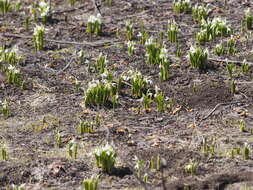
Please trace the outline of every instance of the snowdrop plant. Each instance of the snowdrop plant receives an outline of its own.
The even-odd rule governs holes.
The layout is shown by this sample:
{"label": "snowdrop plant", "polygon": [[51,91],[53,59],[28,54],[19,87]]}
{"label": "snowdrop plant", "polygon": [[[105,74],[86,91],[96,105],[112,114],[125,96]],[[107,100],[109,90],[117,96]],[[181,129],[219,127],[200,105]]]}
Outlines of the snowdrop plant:
{"label": "snowdrop plant", "polygon": [[21,57],[18,53],[18,51],[17,47],[12,48],[11,50],[2,48],[0,48],[0,62],[5,62],[11,65],[16,65],[18,64]]}
{"label": "snowdrop plant", "polygon": [[244,160],[248,160],[249,159],[250,149],[251,149],[249,144],[247,143],[245,143],[243,149],[243,156]]}
{"label": "snowdrop plant", "polygon": [[137,173],[137,177],[140,178],[143,172],[144,166],[145,168],[145,164],[144,160],[140,160],[136,155],[133,160],[134,160],[135,164],[134,169],[135,169]]}
{"label": "snowdrop plant", "polygon": [[185,12],[185,13],[189,12],[191,8],[191,4],[190,0],[173,0],[173,10],[177,13],[181,13]]}
{"label": "snowdrop plant", "polygon": [[98,176],[94,177],[96,176],[92,176],[92,177],[88,179],[84,179],[83,181],[82,188],[84,190],[96,190],[98,189],[97,185],[98,187],[98,183],[99,177]]}
{"label": "snowdrop plant", "polygon": [[15,84],[19,86],[22,86],[22,81],[20,72],[15,66],[11,65],[9,65],[6,69],[5,73],[6,73],[7,78],[7,82],[11,84]]}
{"label": "snowdrop plant", "polygon": [[190,175],[195,175],[196,173],[197,168],[198,164],[197,162],[189,161],[191,162],[187,164],[184,169],[185,169],[186,172],[192,174]]}
{"label": "snowdrop plant", "polygon": [[100,35],[102,32],[102,18],[100,14],[97,14],[97,16],[91,15],[88,20],[87,27],[87,32],[91,34]]}
{"label": "snowdrop plant", "polygon": [[74,159],[78,158],[77,157],[77,152],[78,148],[77,144],[73,138],[71,141],[70,140],[67,146],[67,151],[70,157]]}
{"label": "snowdrop plant", "polygon": [[225,48],[223,42],[218,43],[220,44],[216,44],[215,49],[215,54],[219,56],[224,54],[225,52]]}
{"label": "snowdrop plant", "polygon": [[93,81],[88,84],[88,87],[85,93],[84,100],[84,105],[86,106],[91,105],[95,105],[100,106],[104,105],[109,102],[112,96],[116,94],[117,88],[115,84],[111,82],[105,80],[103,81]]}
{"label": "snowdrop plant", "polygon": [[141,44],[144,45],[145,45],[146,42],[149,37],[149,35],[147,31],[143,30],[143,31],[138,33],[137,37],[141,38],[140,39]]}
{"label": "snowdrop plant", "polygon": [[228,39],[227,44],[227,52],[228,54],[232,54],[232,55],[236,53],[237,52],[236,45],[236,39],[232,36]]}
{"label": "snowdrop plant", "polygon": [[128,41],[127,45],[128,49],[128,55],[130,56],[134,54],[135,47],[133,46],[135,46],[135,42],[133,41]]}
{"label": "snowdrop plant", "polygon": [[1,111],[4,117],[7,118],[9,117],[9,106],[7,100],[2,101],[4,102],[0,101],[1,109]]}
{"label": "snowdrop plant", "polygon": [[48,3],[43,0],[41,1],[40,2],[38,8],[42,21],[42,23],[43,23],[45,24],[49,15],[50,8],[48,4]]}
{"label": "snowdrop plant", "polygon": [[152,96],[153,94],[149,92],[147,92],[147,93],[142,95],[141,101],[143,104],[144,109],[147,110],[151,107],[150,106],[152,100]]}
{"label": "snowdrop plant", "polygon": [[80,120],[79,124],[77,128],[77,130],[80,135],[83,135],[85,133],[92,133],[94,131],[93,127],[93,123],[91,122],[85,122],[81,120]]}
{"label": "snowdrop plant", "polygon": [[126,35],[128,40],[131,41],[132,40],[134,36],[134,32],[133,25],[129,22],[127,22],[126,25]]}
{"label": "snowdrop plant", "polygon": [[239,126],[240,132],[245,132],[245,124],[244,120],[239,120]]}
{"label": "snowdrop plant", "polygon": [[132,79],[132,86],[131,84],[132,94],[135,95],[137,97],[142,97],[143,91],[144,90],[146,89],[148,84],[148,80],[139,72],[134,73],[131,77]]}
{"label": "snowdrop plant", "polygon": [[145,45],[146,47],[146,51],[147,63],[150,64],[154,65],[155,64],[159,64],[159,59],[160,51],[159,47],[157,47],[155,42],[154,41],[153,37],[151,37],[146,41]]}
{"label": "snowdrop plant", "polygon": [[58,128],[56,131],[55,137],[56,143],[56,145],[59,147],[63,146],[62,145],[62,136]]}
{"label": "snowdrop plant", "polygon": [[194,47],[192,45],[188,53],[188,56],[190,60],[192,66],[195,67],[199,68],[199,70],[205,70],[207,69],[208,59],[208,51],[207,49],[203,50],[199,47]]}
{"label": "snowdrop plant", "polygon": [[8,159],[8,153],[7,146],[6,145],[2,145],[1,150],[1,154],[2,160],[7,161]]}
{"label": "snowdrop plant", "polygon": [[38,51],[43,49],[44,43],[45,27],[42,25],[39,26],[38,24],[34,29],[33,38],[35,50]]}
{"label": "snowdrop plant", "polygon": [[227,63],[226,68],[227,66],[227,71],[230,79],[232,79],[234,68],[235,70],[235,66],[236,65],[232,64]]}
{"label": "snowdrop plant", "polygon": [[167,80],[169,76],[170,62],[169,58],[168,57],[168,50],[165,48],[161,48],[160,51],[160,56],[159,54],[160,62],[160,66],[159,64],[160,71],[159,76],[160,74],[160,79],[163,81]]}
{"label": "snowdrop plant", "polygon": [[3,15],[7,13],[9,10],[10,12],[11,7],[11,3],[10,0],[0,0],[0,11]]}
{"label": "snowdrop plant", "polygon": [[95,157],[97,166],[102,168],[102,170],[108,173],[111,173],[115,165],[117,155],[114,147],[111,145],[107,143],[107,144],[101,147],[96,148],[94,152],[93,153]]}
{"label": "snowdrop plant", "polygon": [[215,18],[212,21],[212,29],[216,36],[226,36],[230,34],[231,34],[232,30],[230,26],[228,25],[226,20],[224,19],[222,19],[219,17]]}
{"label": "snowdrop plant", "polygon": [[249,30],[252,29],[253,17],[249,8],[245,11],[244,15],[243,24],[245,28]]}
{"label": "snowdrop plant", "polygon": [[173,43],[177,42],[177,35],[179,30],[178,27],[177,23],[174,21],[170,22],[172,21],[168,21],[168,28],[167,32],[168,36],[168,40]]}
{"label": "snowdrop plant", "polygon": [[10,185],[12,186],[12,190],[27,190],[25,188],[25,184],[19,185],[20,186],[16,185],[12,184],[14,185]]}
{"label": "snowdrop plant", "polygon": [[234,94],[235,94],[236,90],[236,82],[237,81],[233,80],[231,82],[231,93]]}
{"label": "snowdrop plant", "polygon": [[196,4],[192,9],[192,12],[193,20],[194,18],[195,22],[199,23],[203,20],[202,19],[206,20],[211,10],[201,5]]}
{"label": "snowdrop plant", "polygon": [[246,58],[245,60],[244,58],[243,63],[241,67],[242,71],[244,74],[248,73],[249,69],[250,69],[250,65],[246,63]]}
{"label": "snowdrop plant", "polygon": [[95,71],[100,74],[103,74],[105,72],[107,65],[108,61],[107,60],[107,56],[102,54],[101,52],[100,54],[96,61],[95,67]]}
{"label": "snowdrop plant", "polygon": [[154,95],[157,106],[157,110],[160,112],[165,112],[166,110],[166,104],[164,95],[156,85],[155,91],[156,91],[155,95]]}

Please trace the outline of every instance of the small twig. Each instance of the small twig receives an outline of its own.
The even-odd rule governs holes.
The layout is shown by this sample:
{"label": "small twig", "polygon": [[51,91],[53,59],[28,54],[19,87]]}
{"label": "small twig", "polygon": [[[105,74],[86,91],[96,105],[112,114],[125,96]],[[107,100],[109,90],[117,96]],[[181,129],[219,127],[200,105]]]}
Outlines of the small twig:
{"label": "small twig", "polygon": [[70,65],[73,61],[74,59],[74,57],[72,57],[66,66],[61,70],[56,73],[56,75],[58,75],[65,71]]}
{"label": "small twig", "polygon": [[249,62],[236,61],[232,60],[223,59],[213,58],[208,58],[208,60],[213,61],[227,63],[231,63],[240,65],[247,64],[250,66],[253,66],[253,63]]}
{"label": "small twig", "polygon": [[[65,41],[57,40],[47,39],[43,39],[46,41],[55,43],[64,44],[68,44],[80,46],[85,46],[98,47],[103,45],[107,43],[112,43],[119,42],[119,40],[101,40],[93,42],[89,42],[85,41],[81,42]],[[30,39],[34,38],[32,36],[28,36],[13,34],[0,34],[0,36],[1,38],[6,37],[12,37],[19,38]]]}
{"label": "small twig", "polygon": [[211,116],[213,113],[214,112],[216,111],[218,107],[226,105],[236,104],[241,103],[245,103],[245,101],[236,101],[234,102],[220,103],[215,106],[205,117],[200,120],[204,120]]}

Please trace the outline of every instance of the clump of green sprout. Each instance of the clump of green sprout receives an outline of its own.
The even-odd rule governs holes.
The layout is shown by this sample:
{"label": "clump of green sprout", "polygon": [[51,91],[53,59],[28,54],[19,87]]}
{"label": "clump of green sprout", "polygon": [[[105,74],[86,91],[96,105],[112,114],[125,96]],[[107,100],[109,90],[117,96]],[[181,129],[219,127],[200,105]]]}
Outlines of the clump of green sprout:
{"label": "clump of green sprout", "polygon": [[250,65],[246,63],[246,58],[245,60],[244,58],[243,63],[241,67],[242,72],[245,74],[247,74],[249,72],[250,66]]}
{"label": "clump of green sprout", "polygon": [[236,43],[236,39],[232,36],[228,39],[227,44],[227,53],[230,54],[235,55],[233,54],[237,53]]}
{"label": "clump of green sprout", "polygon": [[231,93],[234,94],[235,94],[236,90],[236,82],[237,81],[233,80],[231,82]]}
{"label": "clump of green sprout", "polygon": [[245,124],[244,120],[239,120],[239,126],[240,132],[245,132]]}
{"label": "clump of green sprout", "polygon": [[80,50],[77,54],[80,65],[82,62],[83,64],[85,52],[83,51],[85,50]]}
{"label": "clump of green sprout", "polygon": [[150,168],[154,170],[160,170],[161,160],[160,155],[155,156],[157,157],[152,156],[151,159],[150,164]]}
{"label": "clump of green sprout", "polygon": [[102,54],[102,52],[97,59],[96,62],[95,67],[95,71],[100,74],[103,74],[105,72],[107,65],[108,61],[107,60],[107,56]]}
{"label": "clump of green sprout", "polygon": [[87,27],[87,32],[91,34],[100,35],[102,32],[102,18],[100,14],[97,14],[97,16],[91,15],[88,20]]}
{"label": "clump of green sprout", "polygon": [[14,66],[13,65],[9,65],[5,70],[5,71],[7,78],[7,82],[11,84],[14,84],[22,87],[23,84],[20,71]]}
{"label": "clump of green sprout", "polygon": [[212,40],[213,40],[218,36],[226,36],[230,34],[231,34],[232,31],[230,26],[227,24],[226,20],[222,19],[219,16],[218,18],[214,18],[211,22],[208,18],[207,20],[202,19],[200,24],[201,26],[201,30],[196,35],[196,39],[200,42],[206,42]]}
{"label": "clump of green sprout", "polygon": [[168,36],[168,40],[173,43],[177,42],[177,35],[179,30],[178,27],[177,23],[174,21],[171,22],[170,20],[168,23],[168,28],[167,32]]}
{"label": "clump of green sprout", "polygon": [[169,76],[170,62],[169,58],[168,57],[168,50],[165,48],[161,48],[160,51],[160,56],[159,54],[160,62],[160,66],[159,64],[160,71],[159,76],[160,74],[160,79],[163,81],[167,80]]}
{"label": "clump of green sprout", "polygon": [[154,95],[157,106],[157,110],[160,112],[165,112],[166,110],[166,106],[165,97],[164,95],[156,85],[155,89],[155,93],[156,91],[155,95]]}
{"label": "clump of green sprout", "polygon": [[30,7],[30,12],[32,15],[34,22],[37,22],[37,12],[36,5],[34,2]]}
{"label": "clump of green sprout", "polygon": [[249,159],[250,149],[251,149],[249,144],[247,143],[245,143],[243,149],[243,158],[244,160],[248,160]]}
{"label": "clump of green sprout", "polygon": [[144,31],[139,32],[137,36],[138,37],[140,38],[140,41],[142,45],[145,45],[146,42],[149,37],[149,35],[147,31],[143,30]]}
{"label": "clump of green sprout", "polygon": [[219,56],[224,54],[225,52],[225,48],[223,42],[222,41],[218,44],[216,44],[215,49],[215,54]]}
{"label": "clump of green sprout", "polygon": [[199,70],[206,70],[208,66],[208,50],[206,49],[204,50],[199,47],[194,47],[192,45],[188,53],[188,56],[190,60],[191,65],[194,67],[199,68]]}
{"label": "clump of green sprout", "polygon": [[92,122],[88,121],[85,122],[85,121],[80,120],[79,124],[77,128],[78,133],[81,135],[83,135],[85,133],[90,133],[94,132],[94,127]]}
{"label": "clump of green sprout", "polygon": [[85,93],[84,100],[85,107],[86,106],[91,105],[95,105],[99,106],[106,105],[110,100],[112,96],[116,94],[117,90],[116,85],[113,83],[105,80],[103,81],[93,81],[88,84],[88,87]]}
{"label": "clump of green sprout", "polygon": [[131,70],[129,70],[126,76],[123,76],[124,80],[129,81],[131,82],[131,86],[132,94],[135,96],[140,98],[146,90],[149,83],[152,83],[152,81],[151,81],[142,75],[140,72],[136,71],[135,72]]}
{"label": "clump of green sprout", "polygon": [[2,160],[7,161],[8,159],[8,153],[7,146],[6,145],[2,145],[1,148],[1,154]]}
{"label": "clump of green sprout", "polygon": [[26,31],[29,31],[30,21],[30,17],[29,16],[25,16],[25,22],[24,26]]}
{"label": "clump of green sprout", "polygon": [[126,35],[128,40],[131,41],[133,39],[134,33],[133,25],[129,22],[127,22],[126,25]]}
{"label": "clump of green sprout", "polygon": [[212,139],[212,142],[208,143],[207,140],[207,139],[208,138],[204,137],[202,142],[202,146],[201,148],[203,153],[206,154],[214,154],[215,152],[215,139]]}
{"label": "clump of green sprout", "polygon": [[112,101],[111,99],[113,106],[113,108],[114,110],[119,102],[119,96],[120,95],[116,94],[112,96]]}
{"label": "clump of green sprout", "polygon": [[58,128],[56,131],[55,137],[56,143],[56,145],[59,147],[63,146],[62,145],[62,136]]}
{"label": "clump of green sprout", "polygon": [[45,24],[49,16],[50,7],[49,7],[48,3],[43,0],[41,1],[40,2],[38,8],[41,18],[42,22],[43,23]]}
{"label": "clump of green sprout", "polygon": [[173,0],[173,10],[177,13],[188,13],[190,11],[191,7],[191,5],[190,0]]}
{"label": "clump of green sprout", "polygon": [[108,173],[111,173],[115,166],[116,159],[117,155],[114,146],[107,143],[107,144],[101,147],[96,148],[94,152],[93,153],[95,157],[97,166],[102,168],[102,170]]}
{"label": "clump of green sprout", "polygon": [[203,20],[202,19],[206,20],[208,18],[208,14],[209,14],[211,10],[201,5],[196,4],[192,9],[192,12],[193,20],[194,18],[195,22],[199,23]]}
{"label": "clump of green sprout", "polygon": [[133,41],[128,41],[127,45],[128,49],[128,55],[130,56],[134,54],[135,48],[135,42]]}
{"label": "clump of green sprout", "polygon": [[10,12],[11,7],[11,3],[10,0],[0,0],[0,11],[3,15],[7,13],[9,10]]}
{"label": "clump of green sprout", "polygon": [[25,188],[25,184],[19,185],[13,185],[15,184],[11,185],[12,189],[13,190],[27,190]]}
{"label": "clump of green sprout", "polygon": [[96,176],[92,176],[92,177],[88,179],[84,179],[82,183],[82,189],[85,190],[97,190],[98,188],[98,182],[99,178],[98,176],[94,177]]}
{"label": "clump of green sprout", "polygon": [[243,22],[244,27],[249,30],[251,30],[252,29],[253,17],[249,8],[245,11],[244,15]]}
{"label": "clump of green sprout", "polygon": [[67,151],[70,157],[74,159],[76,159],[77,158],[78,146],[74,139],[73,139],[70,141],[69,142],[67,146]]}
{"label": "clump of green sprout", "polygon": [[153,94],[151,92],[147,92],[147,93],[142,95],[141,101],[143,104],[144,109],[147,110],[151,107],[150,106],[152,99]]}
{"label": "clump of green sprout", "polygon": [[146,48],[147,63],[150,64],[154,64],[152,65],[159,64],[160,60],[159,58],[160,52],[159,46],[158,48],[156,44],[154,41],[153,37],[150,37],[146,42],[145,44]]}
{"label": "clump of green sprout", "polygon": [[229,64],[228,62],[226,65],[228,74],[231,80],[233,76],[233,72],[235,69],[235,65],[231,63]]}
{"label": "clump of green sprout", "polygon": [[0,47],[0,62],[5,62],[11,65],[16,65],[18,64],[21,57],[18,53],[18,49],[15,47],[11,49],[6,49],[2,47]]}
{"label": "clump of green sprout", "polygon": [[145,165],[145,161],[144,160],[140,160],[136,155],[133,160],[134,160],[135,164],[134,169],[135,169],[137,173],[137,177],[140,178],[142,177],[140,176],[142,176]]}
{"label": "clump of green sprout", "polygon": [[44,43],[45,27],[42,25],[39,26],[38,24],[34,29],[33,38],[35,50],[38,51],[43,49]]}
{"label": "clump of green sprout", "polygon": [[4,102],[0,101],[1,108],[1,112],[5,118],[8,118],[10,113],[9,112],[9,106],[7,100],[2,101]]}
{"label": "clump of green sprout", "polygon": [[184,169],[185,169],[186,172],[191,174],[192,176],[195,175],[196,175],[196,171],[198,166],[198,163],[197,162],[189,161],[191,162],[187,164]]}
{"label": "clump of green sprout", "polygon": [[75,5],[76,1],[77,0],[68,0],[71,7],[73,7]]}

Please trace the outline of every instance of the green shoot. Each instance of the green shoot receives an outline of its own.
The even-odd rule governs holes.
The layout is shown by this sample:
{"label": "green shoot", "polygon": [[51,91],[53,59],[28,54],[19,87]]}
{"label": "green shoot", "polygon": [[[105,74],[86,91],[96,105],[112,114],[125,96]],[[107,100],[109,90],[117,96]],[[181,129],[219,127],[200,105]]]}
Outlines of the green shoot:
{"label": "green shoot", "polygon": [[173,43],[177,42],[177,38],[178,30],[179,32],[178,26],[175,21],[171,22],[169,20],[168,24],[168,28],[167,32],[168,36],[168,40]]}
{"label": "green shoot", "polygon": [[157,110],[160,112],[165,112],[166,110],[166,104],[164,95],[161,91],[160,93],[160,88],[159,90],[157,86],[156,88],[156,94],[154,95],[156,102],[157,106]]}
{"label": "green shoot", "polygon": [[250,145],[247,143],[245,143],[243,149],[243,156],[244,160],[248,160],[249,159],[250,149]]}
{"label": "green shoot", "polygon": [[145,44],[146,48],[147,63],[153,65],[151,64],[155,65],[153,64],[159,64],[160,60],[159,56],[160,54],[160,50],[156,45],[153,39],[153,37],[150,37],[146,42]]}
{"label": "green shoot", "polygon": [[0,11],[3,15],[7,13],[9,10],[10,12],[11,7],[11,3],[10,0],[0,0]]}
{"label": "green shoot", "polygon": [[87,27],[87,32],[91,34],[100,35],[102,32],[102,18],[100,14],[97,14],[97,16],[91,15],[88,20]]}
{"label": "green shoot", "polygon": [[208,15],[211,10],[201,5],[196,4],[192,9],[192,15],[195,21],[195,22],[200,23],[201,23],[202,19],[207,20]]}
{"label": "green shoot", "polygon": [[197,162],[190,161],[190,163],[185,166],[185,170],[186,172],[191,174],[192,176],[196,174],[196,172],[198,164]]}
{"label": "green shoot", "polygon": [[224,47],[225,49],[223,42],[222,42],[218,44],[216,44],[215,49],[215,54],[219,56],[224,54],[225,52]]}
{"label": "green shoot", "polygon": [[244,58],[243,63],[241,67],[243,73],[246,74],[249,72],[250,66],[251,65],[247,64],[245,59]]}
{"label": "green shoot", "polygon": [[77,144],[74,139],[72,140],[68,143],[67,148],[68,153],[71,158],[76,159],[77,157],[77,152],[78,148]]}
{"label": "green shoot", "polygon": [[234,80],[232,80],[231,85],[231,93],[234,94],[235,94],[236,90],[236,81]]}
{"label": "green shoot", "polygon": [[1,154],[2,160],[7,161],[8,159],[8,155],[7,146],[6,145],[2,145],[1,150]]}
{"label": "green shoot", "polygon": [[104,57],[102,54],[102,52],[97,59],[96,62],[95,67],[95,71],[100,74],[103,74],[105,72],[108,61],[107,62],[107,58],[106,54]]}
{"label": "green shoot", "polygon": [[233,54],[237,53],[236,45],[236,41],[234,37],[232,35],[229,40],[227,42],[227,53],[230,54],[235,55]]}
{"label": "green shoot", "polygon": [[169,77],[170,64],[170,60],[168,58],[168,50],[164,48],[161,48],[160,51],[160,66],[159,64],[160,71],[159,76],[160,74],[160,79],[163,81],[167,80]]}
{"label": "green shoot", "polygon": [[133,46],[135,46],[135,42],[133,41],[128,41],[127,45],[128,49],[128,55],[130,56],[134,54],[135,47]]}
{"label": "green shoot", "polygon": [[44,43],[45,27],[43,25],[39,26],[37,25],[34,29],[33,38],[35,50],[38,51],[43,49]]}
{"label": "green shoot", "polygon": [[134,33],[133,25],[129,22],[127,22],[126,25],[126,35],[128,40],[131,41],[133,39]]}
{"label": "green shoot", "polygon": [[173,0],[173,10],[177,13],[181,13],[185,12],[183,13],[188,13],[190,11],[191,7],[191,5],[190,0]]}
{"label": "green shoot", "polygon": [[243,23],[245,28],[249,30],[251,30],[252,29],[253,17],[249,8],[245,11],[244,16]]}
{"label": "green shoot", "polygon": [[91,122],[85,122],[81,120],[80,120],[79,124],[77,128],[78,134],[83,135],[85,133],[90,133],[94,132],[93,125],[93,123]]}
{"label": "green shoot", "polygon": [[97,185],[98,187],[98,181],[99,177],[98,176],[96,177],[92,176],[92,177],[88,179],[85,179],[83,180],[83,184],[82,189],[85,190],[96,190],[98,189]]}
{"label": "green shoot", "polygon": [[232,79],[234,68],[235,70],[235,65],[233,64],[228,64],[226,65],[228,74],[230,79]]}
{"label": "green shoot", "polygon": [[195,67],[199,68],[199,70],[206,70],[208,65],[207,66],[208,62],[208,51],[207,49],[203,50],[199,47],[195,47],[191,46],[189,53],[188,51],[188,56],[190,60],[192,66]]}
{"label": "green shoot", "polygon": [[55,137],[56,143],[56,145],[59,147],[63,146],[62,145],[62,139],[59,129],[58,130],[57,128]]}
{"label": "green shoot", "polygon": [[3,102],[0,101],[0,103],[2,107],[1,111],[4,117],[7,118],[9,117],[9,108],[7,100],[6,100]]}
{"label": "green shoot", "polygon": [[117,155],[113,146],[109,144],[107,144],[104,146],[96,148],[94,152],[93,153],[95,157],[97,166],[102,168],[104,172],[111,173],[114,168],[115,163],[116,161],[116,157]]}
{"label": "green shoot", "polygon": [[150,106],[152,99],[152,93],[148,92],[147,94],[143,94],[141,101],[143,104],[145,110],[147,110],[151,107]]}
{"label": "green shoot", "polygon": [[43,0],[41,1],[40,1],[38,9],[39,10],[43,25],[44,24],[45,24],[49,15],[49,11],[50,7],[49,7],[48,3]]}

